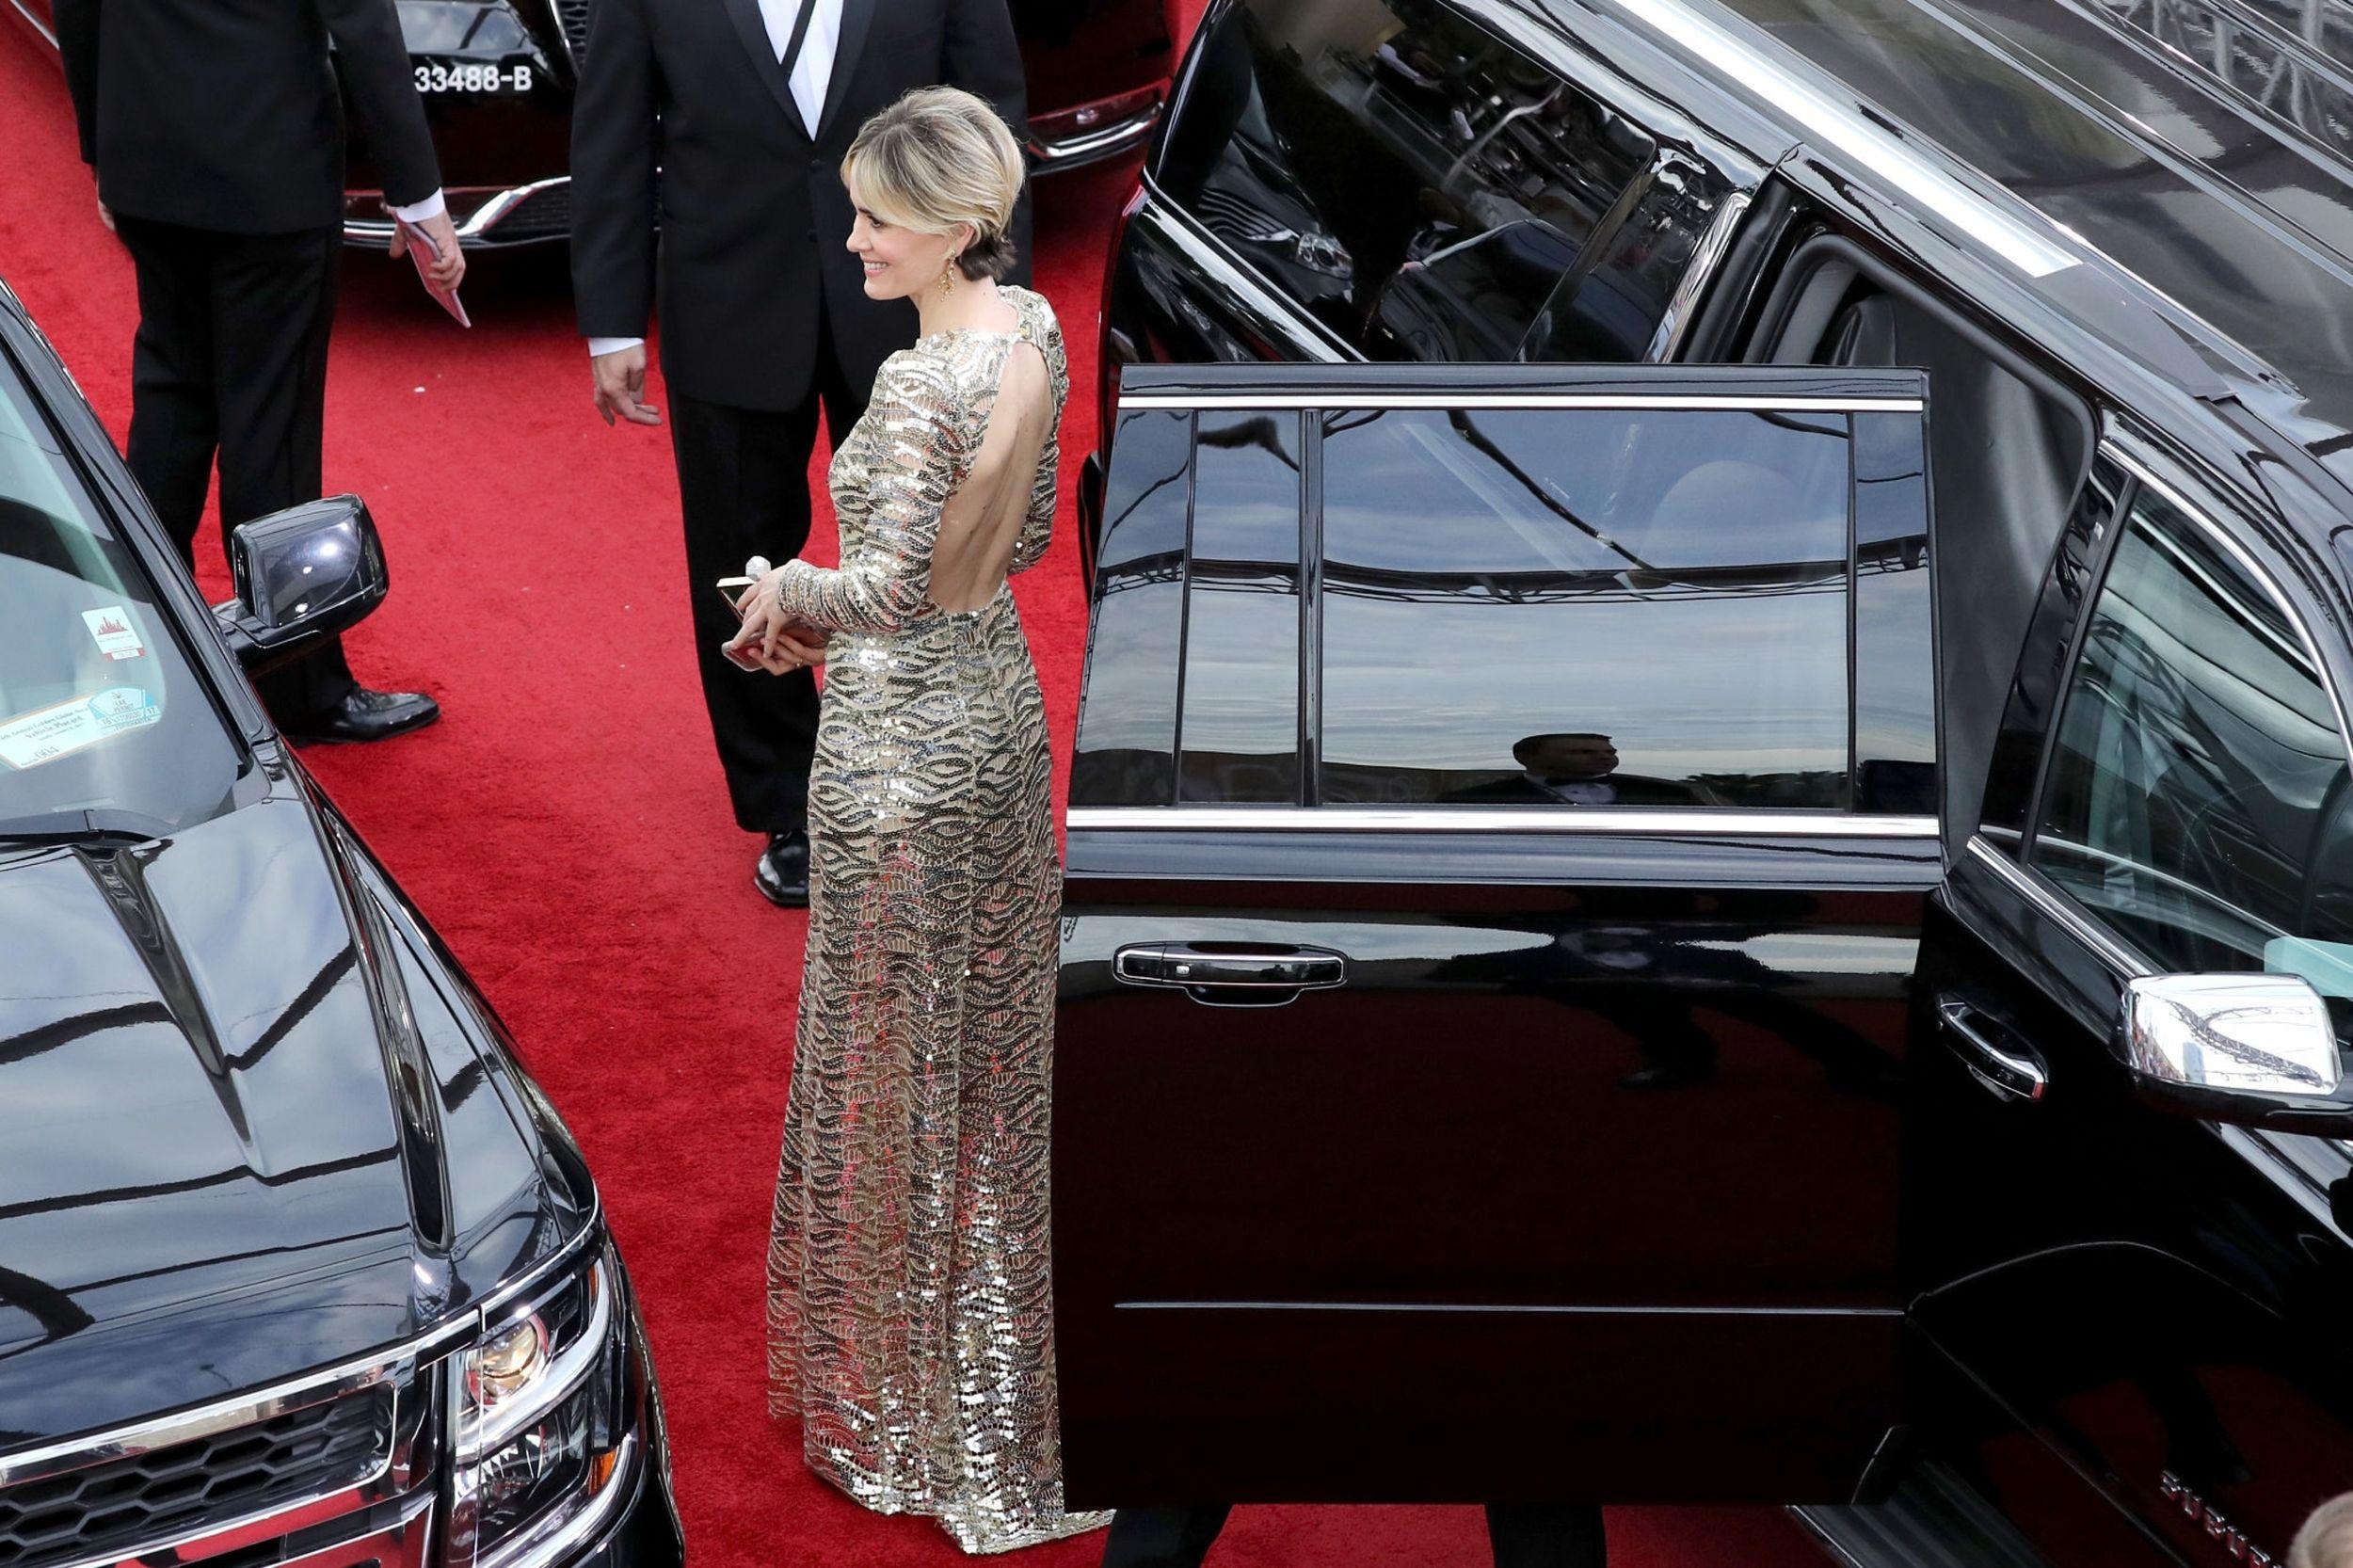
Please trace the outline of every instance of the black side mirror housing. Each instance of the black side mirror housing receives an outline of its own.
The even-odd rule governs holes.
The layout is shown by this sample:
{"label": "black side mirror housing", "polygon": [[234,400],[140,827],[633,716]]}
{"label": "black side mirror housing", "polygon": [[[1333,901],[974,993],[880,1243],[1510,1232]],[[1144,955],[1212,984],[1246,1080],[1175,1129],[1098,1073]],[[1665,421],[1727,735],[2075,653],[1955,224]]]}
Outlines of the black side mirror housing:
{"label": "black side mirror housing", "polygon": [[240,524],[232,532],[229,554],[238,598],[214,610],[222,631],[249,675],[281,664],[360,620],[382,602],[390,584],[381,541],[365,504],[356,494],[344,494],[300,504]]}

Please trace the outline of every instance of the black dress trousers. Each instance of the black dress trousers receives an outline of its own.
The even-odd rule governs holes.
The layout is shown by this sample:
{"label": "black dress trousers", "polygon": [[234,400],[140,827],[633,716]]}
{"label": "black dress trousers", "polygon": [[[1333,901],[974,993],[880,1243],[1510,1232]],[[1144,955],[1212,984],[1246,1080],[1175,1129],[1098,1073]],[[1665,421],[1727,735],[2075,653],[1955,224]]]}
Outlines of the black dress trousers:
{"label": "black dress trousers", "polygon": [[[1585,1503],[1489,1504],[1485,1511],[1495,1568],[1606,1568],[1606,1544],[1601,1509]],[[1228,1504],[1118,1509],[1108,1537],[1101,1568],[1199,1568],[1228,1517]]]}
{"label": "black dress trousers", "polygon": [[[321,496],[323,420],[328,346],[338,278],[340,236],[331,227],[262,235],[230,233],[118,215],[117,231],[135,262],[140,310],[133,354],[133,412],[126,461],[184,559],[193,567],[193,544],[217,457],[223,543],[237,524]],[[337,638],[308,656],[259,678],[260,695],[280,723],[297,720],[341,702],[356,685]]]}
{"label": "black dress trousers", "polygon": [[811,527],[811,500],[808,475],[821,409],[836,448],[865,409],[872,385],[853,385],[839,362],[830,333],[822,333],[810,392],[798,407],[781,411],[751,409],[698,400],[672,389],[669,415],[680,490],[690,604],[701,682],[736,821],[746,831],[774,833],[804,829],[818,717],[818,697],[813,672],[803,668],[782,676],[737,667],[719,651],[740,626],[713,586],[718,579],[741,573],[747,558],[758,553],[776,564],[801,553]]}

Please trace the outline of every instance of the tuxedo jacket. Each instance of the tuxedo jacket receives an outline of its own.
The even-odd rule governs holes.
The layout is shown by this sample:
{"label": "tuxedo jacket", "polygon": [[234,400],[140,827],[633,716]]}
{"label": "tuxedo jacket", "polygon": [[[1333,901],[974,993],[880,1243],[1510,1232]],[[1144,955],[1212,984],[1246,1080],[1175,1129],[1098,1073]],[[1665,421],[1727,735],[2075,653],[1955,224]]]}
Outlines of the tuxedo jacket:
{"label": "tuxedo jacket", "polygon": [[55,0],[55,21],[85,160],[96,166],[101,200],[117,213],[221,232],[262,235],[341,225],[344,192],[343,99],[337,81],[337,58],[353,104],[366,123],[391,203],[406,206],[424,200],[441,184],[438,164],[392,0]]}
{"label": "tuxedo jacket", "polygon": [[[823,312],[840,365],[854,389],[869,388],[885,357],[915,340],[917,313],[911,302],[868,300],[856,259],[845,248],[855,215],[838,166],[863,121],[914,87],[957,86],[993,104],[1019,139],[1027,134],[1022,66],[1005,0],[843,0],[836,56],[815,134],[804,124],[755,0],[594,0],[583,62],[571,136],[572,264],[578,328],[584,337],[644,337],[658,307],[663,371],[674,391],[705,402],[774,411],[800,406],[812,388]],[[1013,231],[1020,260],[1012,280],[1026,280],[1029,229],[1026,191]]]}

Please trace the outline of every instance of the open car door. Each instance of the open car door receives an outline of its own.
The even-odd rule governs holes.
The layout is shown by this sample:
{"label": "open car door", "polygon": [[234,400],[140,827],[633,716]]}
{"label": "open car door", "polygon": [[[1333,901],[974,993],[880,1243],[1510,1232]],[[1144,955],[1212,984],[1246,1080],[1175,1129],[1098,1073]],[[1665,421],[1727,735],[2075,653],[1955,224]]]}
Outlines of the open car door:
{"label": "open car door", "polygon": [[1130,366],[1108,475],[1071,800],[1052,1167],[1058,1352],[1067,1494],[1072,1507],[1233,1500],[1848,1499],[1899,1416],[1896,1097],[1924,898],[1939,882],[1923,376],[1903,370],[1453,364]]}

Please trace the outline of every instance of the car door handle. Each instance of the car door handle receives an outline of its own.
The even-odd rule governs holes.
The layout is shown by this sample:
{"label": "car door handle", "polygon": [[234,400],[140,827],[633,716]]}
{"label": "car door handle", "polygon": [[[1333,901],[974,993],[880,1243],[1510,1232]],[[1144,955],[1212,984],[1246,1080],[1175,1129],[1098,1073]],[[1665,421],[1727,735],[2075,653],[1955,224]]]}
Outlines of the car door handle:
{"label": "car door handle", "polygon": [[1947,1038],[1974,1078],[1997,1097],[2025,1103],[2041,1100],[2048,1084],[2048,1068],[2041,1055],[2013,1025],[1968,996],[1949,994],[1940,997],[1937,1010]]}
{"label": "car door handle", "polygon": [[1122,946],[1113,954],[1112,972],[1116,980],[1131,985],[1182,989],[1198,1003],[1226,1006],[1272,1006],[1285,1004],[1305,990],[1337,987],[1347,981],[1347,960],[1337,952],[1280,944],[1149,943]]}

